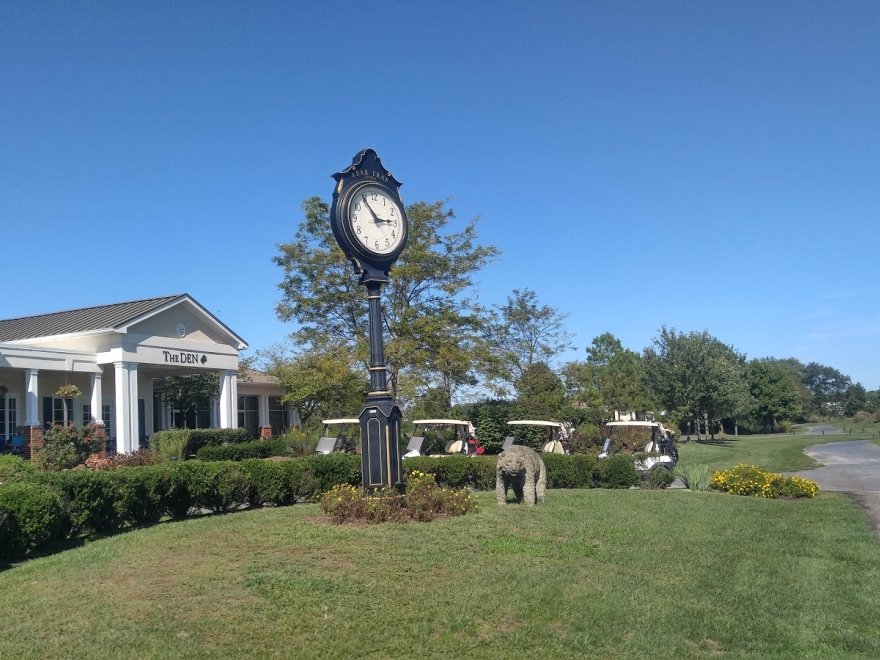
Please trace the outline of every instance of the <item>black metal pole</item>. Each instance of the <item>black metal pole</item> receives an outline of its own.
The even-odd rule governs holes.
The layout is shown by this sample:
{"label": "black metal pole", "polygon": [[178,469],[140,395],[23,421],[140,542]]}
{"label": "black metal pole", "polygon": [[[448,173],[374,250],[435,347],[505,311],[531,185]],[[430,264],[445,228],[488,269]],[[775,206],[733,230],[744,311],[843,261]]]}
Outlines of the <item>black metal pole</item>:
{"label": "black metal pole", "polygon": [[383,393],[387,394],[387,368],[384,356],[384,345],[381,312],[381,292],[382,282],[371,281],[366,283],[369,306],[370,365],[370,396],[377,395]]}
{"label": "black metal pole", "polygon": [[398,489],[402,487],[402,465],[399,439],[402,415],[387,386],[387,367],[385,363],[383,333],[381,313],[381,289],[386,280],[367,278],[362,282],[366,285],[369,304],[370,362],[370,387],[365,406],[360,416],[362,478],[364,490],[369,493],[381,487]]}

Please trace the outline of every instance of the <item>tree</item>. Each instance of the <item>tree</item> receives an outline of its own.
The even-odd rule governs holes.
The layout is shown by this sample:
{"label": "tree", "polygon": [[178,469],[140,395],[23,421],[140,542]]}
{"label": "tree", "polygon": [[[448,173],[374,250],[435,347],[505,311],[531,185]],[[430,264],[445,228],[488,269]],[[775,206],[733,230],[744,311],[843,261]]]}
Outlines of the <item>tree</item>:
{"label": "tree", "polygon": [[801,413],[802,400],[798,385],[791,372],[772,358],[753,360],[749,363],[747,371],[749,392],[751,397],[750,412],[760,430],[773,432],[779,429],[779,422],[795,420]]}
{"label": "tree", "polygon": [[836,369],[812,361],[804,369],[804,382],[812,394],[812,409],[815,413],[829,417],[837,417],[844,414],[844,406],[847,391],[851,384],[851,379]]}
{"label": "tree", "polygon": [[[451,399],[455,387],[476,382],[476,374],[483,369],[482,311],[472,287],[474,275],[500,254],[495,247],[478,245],[475,218],[458,231],[449,230],[454,214],[443,202],[418,202],[408,206],[409,240],[383,293],[383,327],[386,339],[385,352],[390,371],[389,385],[399,398],[411,400],[431,387],[443,387]],[[328,204],[315,196],[303,203],[305,216],[292,241],[278,245],[279,253],[272,259],[285,273],[279,286],[282,295],[275,312],[282,321],[295,321],[299,327],[291,337],[296,344],[303,347],[337,345],[351,351],[366,368],[369,362],[368,309],[365,292],[331,233]]]}
{"label": "tree", "polygon": [[356,359],[345,347],[332,346],[314,347],[290,357],[280,349],[266,355],[269,365],[267,371],[278,379],[285,390],[282,400],[288,403],[298,414],[301,424],[305,425],[314,417],[351,417],[360,412],[368,389],[368,380],[362,370],[355,369]]}
{"label": "tree", "polygon": [[598,391],[608,420],[613,416],[613,411],[645,411],[652,407],[652,396],[645,383],[644,367],[640,354],[624,348],[619,339],[609,332],[594,338],[587,350],[586,365],[592,369]]}
{"label": "tree", "polygon": [[644,352],[646,380],[660,402],[675,420],[693,420],[698,440],[700,436],[700,421],[705,424],[707,436],[711,433],[711,423],[742,415],[747,408],[748,396],[744,374],[745,359],[731,347],[710,335],[707,331],[684,333],[662,326],[659,335]]}
{"label": "tree", "polygon": [[526,368],[522,375],[517,381],[517,403],[521,413],[528,417],[541,420],[552,420],[557,418],[565,405],[565,388],[559,376],[544,362],[534,362]]}
{"label": "tree", "polygon": [[540,304],[536,293],[529,289],[514,289],[504,305],[496,306],[486,327],[485,335],[494,359],[495,375],[500,384],[497,388],[501,393],[506,391],[506,385],[512,385],[522,378],[528,368],[538,362],[549,364],[560,354],[570,347],[571,335],[563,327],[566,316],[551,306]]}
{"label": "tree", "polygon": [[844,399],[844,415],[848,417],[852,417],[858,412],[865,409],[868,399],[866,389],[859,383],[853,383],[847,389]]}
{"label": "tree", "polygon": [[219,379],[217,373],[201,373],[197,374],[170,376],[154,381],[154,393],[158,394],[161,401],[172,409],[178,411],[184,428],[188,426],[190,420],[194,420],[198,411],[203,410],[210,407],[219,390]]}

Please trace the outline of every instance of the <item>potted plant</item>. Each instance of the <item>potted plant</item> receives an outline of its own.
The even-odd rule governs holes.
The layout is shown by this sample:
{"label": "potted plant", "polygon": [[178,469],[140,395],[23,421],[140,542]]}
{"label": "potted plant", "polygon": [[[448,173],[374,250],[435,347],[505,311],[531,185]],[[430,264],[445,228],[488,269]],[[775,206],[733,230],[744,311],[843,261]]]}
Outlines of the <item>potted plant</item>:
{"label": "potted plant", "polygon": [[56,390],[56,396],[64,401],[63,406],[63,423],[66,428],[68,422],[68,406],[67,401],[72,399],[81,395],[81,391],[76,385],[65,383]]}

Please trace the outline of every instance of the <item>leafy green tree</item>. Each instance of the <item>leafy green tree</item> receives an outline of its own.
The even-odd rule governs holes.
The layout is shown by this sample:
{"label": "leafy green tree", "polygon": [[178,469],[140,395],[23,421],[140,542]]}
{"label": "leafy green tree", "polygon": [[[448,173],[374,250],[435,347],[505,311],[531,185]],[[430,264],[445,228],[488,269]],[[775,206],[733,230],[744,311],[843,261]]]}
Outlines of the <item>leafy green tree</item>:
{"label": "leafy green tree", "polygon": [[793,420],[801,414],[802,400],[797,381],[791,371],[772,359],[757,359],[750,362],[747,369],[748,385],[751,398],[750,412],[760,431],[778,431],[780,422]]}
{"label": "leafy green tree", "polygon": [[553,420],[558,418],[565,405],[565,387],[559,376],[544,362],[534,362],[525,369],[522,375],[517,381],[517,407],[524,416],[541,420]]}
{"label": "leafy green tree", "polygon": [[741,417],[747,409],[749,399],[744,372],[745,360],[736,350],[710,335],[707,331],[684,333],[662,326],[659,335],[643,353],[646,380],[661,404],[675,421],[692,420],[699,440],[701,421],[708,436],[711,432],[712,424],[726,418]]}
{"label": "leafy green tree", "polygon": [[854,383],[849,386],[845,394],[844,405],[844,414],[848,417],[852,417],[858,412],[865,409],[867,402],[867,390],[859,383]]}
{"label": "leafy green tree", "polygon": [[873,390],[866,393],[866,400],[864,408],[865,411],[873,413],[880,411],[880,390]]}
{"label": "leafy green tree", "polygon": [[609,332],[594,338],[587,350],[586,366],[591,367],[607,419],[611,419],[615,410],[622,412],[631,411],[646,411],[653,407],[651,391],[646,387],[644,368],[640,354],[624,348],[619,339]]}
{"label": "leafy green tree", "polygon": [[[486,368],[482,323],[483,313],[473,289],[473,276],[500,254],[495,247],[478,245],[476,218],[456,232],[449,227],[455,215],[441,202],[419,202],[408,206],[409,232],[408,244],[394,268],[391,280],[383,292],[383,319],[386,359],[389,366],[389,385],[405,403],[434,387],[443,387],[451,399],[456,388],[477,382],[477,374]],[[303,202],[305,216],[290,242],[278,245],[279,253],[272,260],[284,270],[276,312],[282,321],[295,321],[299,326],[291,337],[298,346],[340,345],[355,354],[366,369],[369,362],[368,311],[365,291],[331,234],[328,205],[316,196]]]}
{"label": "leafy green tree", "polygon": [[540,304],[537,294],[529,289],[514,289],[504,305],[496,306],[485,328],[485,336],[491,351],[499,393],[507,393],[507,386],[514,385],[522,378],[530,366],[539,362],[551,364],[555,358],[570,347],[571,335],[564,329],[565,314],[550,306]]}
{"label": "leafy green tree", "polygon": [[799,393],[801,402],[800,407],[800,411],[794,419],[796,421],[805,421],[807,415],[812,409],[812,393],[805,383],[805,378],[806,366],[795,358],[790,357],[785,359],[771,358],[763,358],[763,360],[786,372],[791,380],[795,382]]}
{"label": "leafy green tree", "polygon": [[199,410],[209,409],[219,390],[219,376],[215,373],[199,373],[195,374],[170,376],[154,380],[153,390],[159,397],[162,403],[179,412],[179,418],[185,429],[195,419]]}
{"label": "leafy green tree", "polygon": [[838,417],[844,414],[846,394],[851,384],[850,378],[834,368],[811,361],[804,369],[804,382],[812,394],[812,409],[815,413],[828,417]]}
{"label": "leafy green tree", "polygon": [[511,435],[511,428],[506,424],[510,420],[520,416],[516,402],[506,399],[487,399],[475,403],[463,404],[455,409],[455,416],[469,420],[475,425],[481,444],[490,455],[499,453],[505,437]]}
{"label": "leafy green tree", "polygon": [[305,425],[314,418],[343,417],[357,416],[363,406],[368,387],[368,380],[364,371],[360,369],[352,353],[345,348],[337,345],[314,347],[290,357],[285,352],[278,350],[265,356],[268,362],[267,372],[278,379],[285,391],[283,399],[298,413],[301,424]]}

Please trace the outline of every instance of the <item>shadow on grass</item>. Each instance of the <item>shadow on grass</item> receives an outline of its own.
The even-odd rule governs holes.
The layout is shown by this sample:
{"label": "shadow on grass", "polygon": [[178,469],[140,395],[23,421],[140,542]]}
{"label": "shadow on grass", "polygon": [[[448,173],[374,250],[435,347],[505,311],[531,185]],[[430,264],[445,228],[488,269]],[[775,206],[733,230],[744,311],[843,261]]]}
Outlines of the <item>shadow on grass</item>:
{"label": "shadow on grass", "polygon": [[717,439],[713,440],[693,440],[688,443],[682,443],[685,444],[692,444],[700,446],[706,446],[729,447],[733,446],[735,441],[727,439]]}

